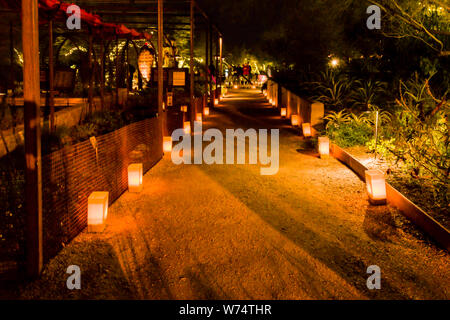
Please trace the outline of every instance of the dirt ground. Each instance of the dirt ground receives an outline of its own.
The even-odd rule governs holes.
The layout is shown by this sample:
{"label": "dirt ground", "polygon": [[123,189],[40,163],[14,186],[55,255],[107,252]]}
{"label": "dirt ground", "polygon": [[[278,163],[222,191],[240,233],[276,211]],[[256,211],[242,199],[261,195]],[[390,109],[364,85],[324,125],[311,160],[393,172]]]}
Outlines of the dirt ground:
{"label": "dirt ground", "polygon": [[[261,176],[259,165],[174,165],[168,156],[144,177],[144,191],[140,194],[126,193],[110,207],[106,231],[102,234],[82,233],[47,265],[41,279],[20,288],[12,295],[24,299],[390,299],[450,299],[450,257],[419,231],[398,212],[389,206],[372,206],[368,203],[364,185],[352,171],[334,159],[320,160],[314,151],[301,149],[302,138],[281,120],[258,91],[233,91],[203,124],[207,127],[226,128],[281,128],[280,145],[280,170],[276,176]],[[80,265],[82,289],[71,291],[66,288],[68,265]],[[381,290],[368,290],[366,268],[374,264],[381,268]]]}

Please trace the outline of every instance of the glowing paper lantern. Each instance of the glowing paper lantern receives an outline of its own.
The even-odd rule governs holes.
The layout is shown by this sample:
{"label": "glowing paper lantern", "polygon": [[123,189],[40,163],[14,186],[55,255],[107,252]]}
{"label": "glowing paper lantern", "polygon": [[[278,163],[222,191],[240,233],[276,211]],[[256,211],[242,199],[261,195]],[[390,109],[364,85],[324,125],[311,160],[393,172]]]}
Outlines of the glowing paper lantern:
{"label": "glowing paper lantern", "polygon": [[321,158],[327,158],[329,157],[330,147],[330,141],[328,137],[319,137],[318,139],[319,149],[319,153]]}
{"label": "glowing paper lantern", "polygon": [[205,107],[204,110],[204,114],[205,116],[209,116],[210,112],[209,107]]}
{"label": "glowing paper lantern", "polygon": [[109,192],[92,192],[88,199],[88,232],[102,232],[104,228],[104,223],[107,217],[108,210],[108,206]]}
{"label": "glowing paper lantern", "polygon": [[133,164],[129,165],[128,170],[128,186],[129,192],[134,193],[138,193],[142,191],[143,187],[143,167],[142,163],[138,163],[140,164]]}
{"label": "glowing paper lantern", "polygon": [[138,59],[138,67],[140,72],[142,76],[146,81],[150,81],[151,73],[151,69],[153,65],[154,59],[154,51],[146,45],[144,45],[141,49]]}
{"label": "glowing paper lantern", "polygon": [[186,134],[190,134],[191,132],[191,126],[189,121],[185,122],[184,123],[184,130]]}
{"label": "glowing paper lantern", "polygon": [[311,137],[312,135],[311,127],[310,123],[303,123],[302,126],[303,136],[306,137]]}
{"label": "glowing paper lantern", "polygon": [[369,197],[369,201],[373,204],[377,205],[382,204],[386,204],[386,185],[384,173],[379,170],[367,170],[365,173],[366,185]]}
{"label": "glowing paper lantern", "polygon": [[299,116],[297,115],[292,115],[291,118],[291,122],[292,126],[296,127],[299,126],[300,120],[299,121]]}
{"label": "glowing paper lantern", "polygon": [[198,122],[202,122],[202,113],[197,113],[196,116],[196,121]]}
{"label": "glowing paper lantern", "polygon": [[281,117],[283,117],[283,118],[287,116],[287,108],[281,108],[280,113],[281,113]]}
{"label": "glowing paper lantern", "polygon": [[172,151],[172,137],[170,136],[165,136],[163,139],[163,151],[168,153]]}
{"label": "glowing paper lantern", "polygon": [[187,112],[188,111],[187,108],[189,107],[185,106],[181,106],[181,111],[183,112]]}

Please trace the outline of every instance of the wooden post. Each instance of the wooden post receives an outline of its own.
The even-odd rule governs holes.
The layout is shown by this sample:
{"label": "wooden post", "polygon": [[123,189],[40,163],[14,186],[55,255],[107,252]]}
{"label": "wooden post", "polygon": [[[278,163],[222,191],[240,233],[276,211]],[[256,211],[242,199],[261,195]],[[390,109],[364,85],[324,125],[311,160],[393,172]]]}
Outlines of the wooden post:
{"label": "wooden post", "polygon": [[206,100],[206,104],[209,108],[208,102],[208,98],[209,82],[209,29],[207,26],[206,30],[205,39],[205,50],[206,48],[205,55],[205,84]]}
{"label": "wooden post", "polygon": [[[12,94],[13,105],[15,105],[14,98],[15,100],[15,81],[14,62],[14,40],[13,27],[13,23],[11,20],[10,25],[10,80],[11,84]],[[15,126],[14,124],[13,129]]]}
{"label": "wooden post", "polygon": [[[210,35],[209,42],[210,49],[209,56],[210,64],[213,65],[214,65],[213,58],[213,37],[212,26],[210,22],[209,25],[209,37]],[[214,93],[212,79],[212,72],[209,76],[210,96],[210,107],[214,107],[215,94]],[[209,65],[208,68],[209,70]]]}
{"label": "wooden post", "polygon": [[[220,89],[223,89],[222,88],[222,82],[223,64],[223,40],[222,36],[218,36],[220,37],[219,40],[220,53],[219,56],[220,61],[219,68],[219,79]],[[221,93],[222,90],[220,90]]]}
{"label": "wooden post", "polygon": [[89,27],[89,42],[88,55],[89,75],[88,99],[89,109],[89,114],[91,114],[93,110],[93,89],[94,91],[93,84],[93,63],[92,59],[93,45],[93,34],[91,29]]}
{"label": "wooden post", "polygon": [[105,108],[104,94],[105,82],[105,49],[103,37],[103,33],[101,36],[101,52],[100,57],[101,61],[100,72],[100,92],[101,106],[102,112]]}
{"label": "wooden post", "polygon": [[119,51],[118,46],[119,44],[118,39],[118,35],[116,35],[116,48],[115,52],[116,56],[116,75],[115,73],[116,81],[116,103],[116,107],[118,110],[119,106]]}
{"label": "wooden post", "polygon": [[192,0],[190,2],[190,112],[190,120],[191,124],[192,132],[194,131],[194,123],[196,110],[195,109],[195,95],[194,88],[195,90],[194,73],[194,25],[195,21],[194,20],[195,16],[194,5],[194,1]]}
{"label": "wooden post", "polygon": [[54,133],[56,129],[55,120],[55,115],[54,92],[54,51],[53,44],[54,46],[53,27],[53,21],[51,18],[48,25],[49,31],[48,29],[49,35],[49,96],[50,118],[50,131]]}
{"label": "wooden post", "polygon": [[163,70],[163,31],[164,33],[163,26],[163,0],[158,0],[158,113],[160,120],[162,129],[163,107],[163,92],[164,88],[163,83],[164,79]]}
{"label": "wooden post", "polygon": [[217,93],[219,86],[219,76],[218,78],[219,72],[219,68],[220,50],[220,38],[219,35],[216,39],[216,45],[215,47],[216,51],[214,59],[215,59],[215,70],[216,84],[215,95],[217,95]]}
{"label": "wooden post", "polygon": [[40,92],[39,55],[38,1],[32,0],[22,0],[22,34],[23,58],[24,120],[26,165],[25,178],[26,182],[25,187],[26,235],[27,275],[30,277],[37,277],[41,273],[43,265],[43,256],[42,213],[42,188],[41,165]]}

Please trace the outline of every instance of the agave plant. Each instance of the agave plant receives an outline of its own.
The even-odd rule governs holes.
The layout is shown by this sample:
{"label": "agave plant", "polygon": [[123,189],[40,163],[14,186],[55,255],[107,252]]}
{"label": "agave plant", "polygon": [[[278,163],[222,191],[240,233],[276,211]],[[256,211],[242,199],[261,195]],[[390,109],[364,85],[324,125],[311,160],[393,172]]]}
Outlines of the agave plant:
{"label": "agave plant", "polygon": [[329,112],[323,119],[327,121],[326,129],[327,127],[327,129],[331,126],[339,126],[346,123],[350,122],[351,120],[350,114],[345,111],[347,110],[342,110],[338,112],[333,111]]}
{"label": "agave plant", "polygon": [[375,103],[381,94],[383,94],[387,88],[387,84],[385,82],[377,81],[371,81],[373,80],[365,81],[358,80],[354,82],[354,87],[349,98],[349,101],[354,109],[359,110],[367,110],[369,106]]}
{"label": "agave plant", "polygon": [[341,109],[345,106],[347,94],[350,88],[353,84],[351,80],[346,77],[337,75],[330,71],[321,73],[321,81],[316,83],[316,91],[319,94],[313,97],[316,100],[321,102],[325,104],[332,109]]}

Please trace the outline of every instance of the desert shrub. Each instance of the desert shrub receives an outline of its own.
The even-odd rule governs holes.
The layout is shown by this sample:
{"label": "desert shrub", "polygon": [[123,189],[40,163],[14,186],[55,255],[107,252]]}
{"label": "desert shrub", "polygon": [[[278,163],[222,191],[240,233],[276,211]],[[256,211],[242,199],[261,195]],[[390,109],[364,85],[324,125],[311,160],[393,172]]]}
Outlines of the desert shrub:
{"label": "desert shrub", "polygon": [[[401,82],[399,99],[396,101],[399,107],[398,111],[395,115],[392,126],[396,129],[393,133],[394,145],[391,151],[398,160],[403,162],[405,170],[413,176],[428,179],[434,183],[442,196],[447,198],[450,168],[449,128],[448,119],[450,115],[450,107],[445,97],[437,98],[433,95],[429,85],[429,80],[421,81],[417,77],[405,83]],[[448,204],[448,199],[444,201]]]}
{"label": "desert shrub", "polygon": [[326,128],[326,132],[329,138],[342,147],[349,147],[359,145],[364,145],[369,141],[373,134],[372,128],[368,119],[367,114],[362,114],[359,116],[353,113],[349,114],[344,111],[338,112],[331,112],[324,118],[327,122]]}
{"label": "desert shrub", "polygon": [[351,79],[342,74],[338,74],[330,70],[326,72],[322,72],[321,75],[320,80],[311,84],[315,86],[314,90],[316,94],[312,96],[312,99],[324,103],[328,109],[333,110],[340,110],[344,108],[346,104],[349,91],[353,83]]}
{"label": "desert shrub", "polygon": [[366,81],[359,80],[355,81],[350,93],[349,102],[354,110],[364,111],[369,109],[371,105],[378,103],[380,98],[384,95],[387,88],[387,83],[379,81],[374,81],[370,80]]}
{"label": "desert shrub", "polygon": [[366,146],[368,150],[369,151],[376,154],[376,155],[381,157],[381,159],[388,160],[390,161],[393,160],[393,156],[391,151],[394,147],[394,138],[387,139],[383,137],[380,137],[376,142],[375,138],[374,138],[370,140],[366,143]]}

